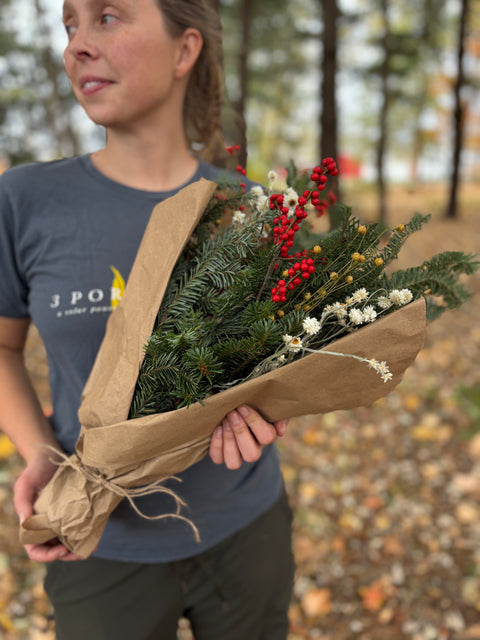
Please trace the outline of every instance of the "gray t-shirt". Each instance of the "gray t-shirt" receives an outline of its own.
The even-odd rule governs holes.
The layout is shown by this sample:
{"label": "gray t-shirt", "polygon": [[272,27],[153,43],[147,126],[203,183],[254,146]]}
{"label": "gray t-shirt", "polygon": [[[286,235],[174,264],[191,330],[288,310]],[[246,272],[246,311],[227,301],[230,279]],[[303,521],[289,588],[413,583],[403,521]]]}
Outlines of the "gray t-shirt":
{"label": "gray t-shirt", "polygon": [[[17,318],[30,316],[37,327],[46,347],[53,407],[52,426],[57,438],[67,453],[73,452],[80,428],[77,415],[82,391],[104,334],[107,317],[121,294],[122,279],[126,282],[153,206],[176,192],[147,192],[127,187],[109,179],[95,169],[88,155],[51,162],[27,165],[10,169],[0,177],[0,316]],[[179,475],[182,481],[168,483],[189,506],[182,513],[191,518],[199,529],[201,542],[197,543],[188,525],[172,518],[156,521],[142,520],[124,500],[110,517],[96,555],[104,558],[141,562],[164,562],[192,556],[214,545],[245,526],[271,506],[280,494],[282,481],[276,447],[266,447],[259,462],[252,464],[243,463],[239,470],[231,471],[223,465],[214,465],[208,456]],[[173,513],[176,507],[170,497],[158,494],[138,499],[136,504],[147,514]],[[215,181],[221,171],[201,162],[190,183],[204,177]]]}

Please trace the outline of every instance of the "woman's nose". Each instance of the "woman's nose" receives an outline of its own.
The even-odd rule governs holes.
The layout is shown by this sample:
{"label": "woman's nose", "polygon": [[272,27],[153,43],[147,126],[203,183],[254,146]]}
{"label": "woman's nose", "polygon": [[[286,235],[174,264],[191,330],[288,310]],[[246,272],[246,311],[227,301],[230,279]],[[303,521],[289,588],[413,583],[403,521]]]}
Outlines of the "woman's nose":
{"label": "woman's nose", "polygon": [[69,53],[78,58],[94,58],[98,56],[98,49],[93,31],[87,27],[78,26],[75,29],[66,48],[65,53]]}

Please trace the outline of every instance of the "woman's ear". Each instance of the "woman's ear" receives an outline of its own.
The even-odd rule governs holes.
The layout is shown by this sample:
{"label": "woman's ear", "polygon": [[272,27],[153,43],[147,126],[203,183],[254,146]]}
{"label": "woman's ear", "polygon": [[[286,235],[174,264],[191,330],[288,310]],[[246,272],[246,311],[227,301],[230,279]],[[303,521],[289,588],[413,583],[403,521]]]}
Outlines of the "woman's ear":
{"label": "woman's ear", "polygon": [[201,52],[203,45],[203,39],[201,34],[196,28],[189,28],[179,37],[179,53],[176,68],[176,77],[181,78],[188,74],[194,66]]}

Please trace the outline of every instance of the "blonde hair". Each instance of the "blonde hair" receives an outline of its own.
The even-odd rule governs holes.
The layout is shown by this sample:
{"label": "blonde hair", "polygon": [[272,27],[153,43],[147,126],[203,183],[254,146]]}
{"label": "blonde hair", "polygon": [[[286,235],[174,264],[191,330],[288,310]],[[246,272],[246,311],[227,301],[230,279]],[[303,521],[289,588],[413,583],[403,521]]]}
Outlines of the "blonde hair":
{"label": "blonde hair", "polygon": [[174,37],[180,35],[188,28],[195,28],[201,33],[203,40],[203,47],[190,76],[184,103],[184,125],[190,145],[201,147],[200,155],[207,159],[216,153],[221,135],[221,124],[223,97],[223,60],[222,31],[220,17],[207,0],[156,0],[165,20],[167,28]]}

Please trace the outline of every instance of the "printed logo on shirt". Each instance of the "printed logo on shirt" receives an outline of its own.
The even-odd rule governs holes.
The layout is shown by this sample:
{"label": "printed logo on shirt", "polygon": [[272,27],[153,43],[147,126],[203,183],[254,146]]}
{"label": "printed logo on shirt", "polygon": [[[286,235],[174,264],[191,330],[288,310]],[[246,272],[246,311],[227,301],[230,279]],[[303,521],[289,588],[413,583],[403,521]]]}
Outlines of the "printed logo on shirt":
{"label": "printed logo on shirt", "polygon": [[73,290],[66,294],[61,294],[57,293],[52,295],[49,308],[55,311],[57,317],[65,317],[79,315],[99,313],[109,313],[117,307],[124,294],[125,286],[124,278],[116,267],[112,266],[110,268],[113,274],[113,279],[111,287],[107,290],[100,288],[93,288],[87,291]]}

